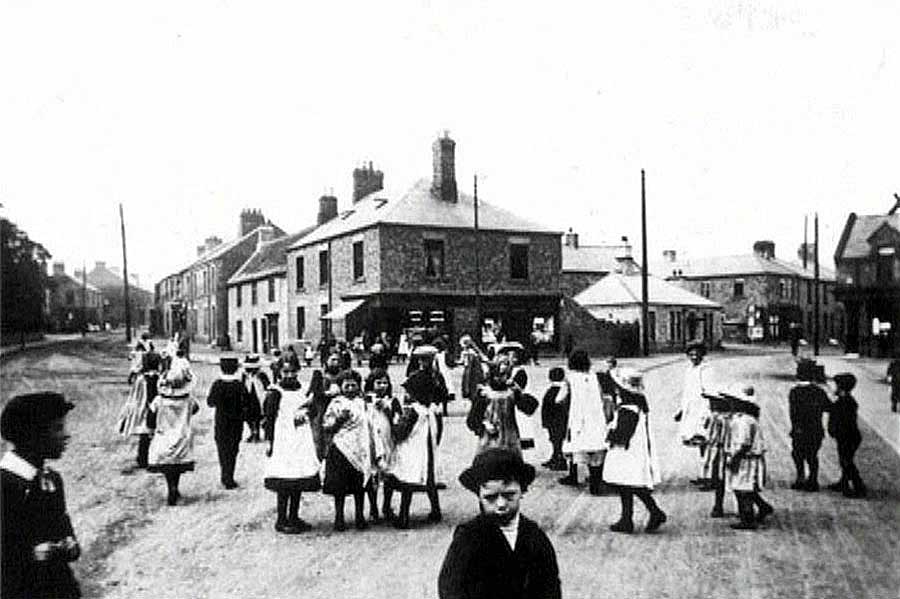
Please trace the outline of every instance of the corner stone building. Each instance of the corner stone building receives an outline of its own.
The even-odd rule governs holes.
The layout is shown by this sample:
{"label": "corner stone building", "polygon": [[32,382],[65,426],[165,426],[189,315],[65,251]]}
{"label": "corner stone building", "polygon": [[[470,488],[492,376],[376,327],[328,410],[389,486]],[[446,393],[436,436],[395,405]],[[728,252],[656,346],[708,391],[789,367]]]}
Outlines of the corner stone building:
{"label": "corner stone building", "polygon": [[900,196],[888,214],[864,215],[850,214],[835,253],[835,261],[837,268],[837,296],[846,305],[847,317],[847,351],[883,357],[900,356],[900,269]]}
{"label": "corner stone building", "polygon": [[528,342],[535,317],[557,319],[560,301],[561,233],[531,223],[488,204],[479,201],[479,230],[477,258],[473,198],[457,191],[454,169],[455,142],[445,135],[433,143],[434,179],[417,181],[409,190],[393,193],[381,190],[381,171],[354,172],[354,205],[315,229],[288,250],[288,315],[292,334],[316,343],[323,337],[351,339],[361,334],[369,342],[385,331],[395,343],[402,329],[422,329],[448,335],[454,343],[463,332],[475,335],[480,329],[476,312],[476,272],[480,272],[481,316],[500,326],[507,339]]}

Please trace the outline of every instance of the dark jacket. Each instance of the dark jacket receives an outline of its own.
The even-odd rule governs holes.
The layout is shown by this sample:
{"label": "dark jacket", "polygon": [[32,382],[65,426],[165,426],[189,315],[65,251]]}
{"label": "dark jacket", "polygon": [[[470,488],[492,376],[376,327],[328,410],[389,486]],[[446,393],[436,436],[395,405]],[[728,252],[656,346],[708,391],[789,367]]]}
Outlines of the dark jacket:
{"label": "dark jacket", "polygon": [[215,435],[218,440],[221,434],[234,428],[238,428],[238,436],[242,432],[245,404],[247,400],[244,383],[238,379],[230,380],[216,379],[210,389],[207,400],[208,406],[215,408]]}
{"label": "dark jacket", "polygon": [[545,533],[530,519],[521,515],[515,549],[511,549],[499,527],[484,516],[479,516],[457,527],[440,572],[438,586],[440,599],[555,599],[561,598],[561,590],[558,567],[554,549]]}
{"label": "dark jacket", "polygon": [[814,384],[801,384],[792,388],[789,393],[789,409],[791,425],[791,437],[795,439],[802,439],[821,440],[824,436],[824,430],[822,420],[823,414],[829,410],[831,403],[825,391],[820,387]]}
{"label": "dark jacket", "polygon": [[849,394],[847,395],[839,395],[837,399],[830,409],[828,423],[828,429],[829,435],[836,439],[839,444],[845,443],[858,446],[861,441],[861,436],[857,422],[857,412],[858,406],[856,400]]}
{"label": "dark jacket", "polygon": [[62,479],[55,471],[46,469],[31,480],[26,480],[8,470],[2,470],[0,481],[2,488],[2,572],[2,594],[2,598],[68,598],[81,596],[78,584],[66,560],[60,556],[45,562],[36,562],[33,557],[33,547],[45,541],[57,542],[74,534],[66,508]]}

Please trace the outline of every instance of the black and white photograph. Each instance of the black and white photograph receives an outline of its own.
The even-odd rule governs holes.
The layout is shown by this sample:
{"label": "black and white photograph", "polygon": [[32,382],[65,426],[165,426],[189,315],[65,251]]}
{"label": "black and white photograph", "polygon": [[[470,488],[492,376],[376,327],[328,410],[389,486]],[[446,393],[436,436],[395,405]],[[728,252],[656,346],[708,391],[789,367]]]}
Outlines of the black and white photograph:
{"label": "black and white photograph", "polygon": [[172,2],[0,0],[0,595],[4,599],[68,598],[634,599],[887,599],[900,590],[900,3],[787,0],[572,2],[433,0],[304,2],[231,0]]}

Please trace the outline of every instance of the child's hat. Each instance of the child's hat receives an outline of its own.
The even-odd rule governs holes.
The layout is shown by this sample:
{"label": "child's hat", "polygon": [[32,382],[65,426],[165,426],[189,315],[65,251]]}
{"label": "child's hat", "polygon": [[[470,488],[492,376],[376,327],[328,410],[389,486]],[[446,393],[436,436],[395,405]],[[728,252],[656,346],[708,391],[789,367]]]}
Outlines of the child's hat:
{"label": "child's hat", "polygon": [[855,387],[857,380],[854,374],[847,372],[837,374],[833,377],[836,385],[839,390],[850,392]]}
{"label": "child's hat", "polygon": [[247,354],[244,359],[243,366],[245,370],[251,369],[255,369],[260,367],[260,356],[254,353],[252,354]]}
{"label": "child's hat", "polygon": [[501,448],[491,448],[477,455],[471,466],[460,474],[459,480],[464,487],[470,491],[477,494],[481,485],[485,482],[492,480],[514,480],[520,483],[523,491],[532,483],[535,477],[535,471],[534,467],[524,462],[519,454],[509,449]]}
{"label": "child's hat", "polygon": [[7,404],[0,415],[0,435],[14,444],[32,436],[35,430],[67,414],[75,405],[65,399],[63,395],[55,392],[37,392],[15,396]]}

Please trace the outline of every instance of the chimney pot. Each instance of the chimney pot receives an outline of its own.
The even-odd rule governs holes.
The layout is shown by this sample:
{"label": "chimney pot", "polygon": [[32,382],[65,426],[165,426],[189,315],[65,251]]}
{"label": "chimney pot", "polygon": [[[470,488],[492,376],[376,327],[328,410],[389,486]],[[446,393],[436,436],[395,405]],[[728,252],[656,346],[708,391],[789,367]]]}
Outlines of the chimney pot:
{"label": "chimney pot", "polygon": [[769,240],[761,240],[753,243],[753,251],[758,257],[771,260],[775,258],[775,245],[773,241]]}
{"label": "chimney pot", "polygon": [[665,260],[671,263],[676,262],[676,256],[677,258],[676,250],[670,250],[663,250],[663,256]]}
{"label": "chimney pot", "polygon": [[353,170],[353,192],[352,201],[355,203],[367,195],[383,190],[383,180],[384,176],[382,171],[374,169],[373,163],[370,160],[367,167],[365,163],[360,167]]}
{"label": "chimney pot", "polygon": [[332,195],[324,195],[319,198],[319,209],[317,217],[317,225],[321,225],[336,217],[338,213],[337,198]]}
{"label": "chimney pot", "polygon": [[577,233],[573,232],[573,229],[570,227],[564,238],[564,243],[566,247],[570,247],[576,249],[579,247],[579,237]]}
{"label": "chimney pot", "polygon": [[65,267],[64,262],[53,262],[53,276],[65,275]]}
{"label": "chimney pot", "polygon": [[105,269],[106,265],[104,261],[95,261],[95,268],[98,269]]}

